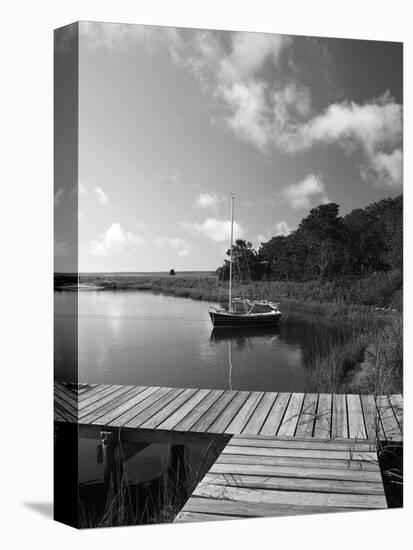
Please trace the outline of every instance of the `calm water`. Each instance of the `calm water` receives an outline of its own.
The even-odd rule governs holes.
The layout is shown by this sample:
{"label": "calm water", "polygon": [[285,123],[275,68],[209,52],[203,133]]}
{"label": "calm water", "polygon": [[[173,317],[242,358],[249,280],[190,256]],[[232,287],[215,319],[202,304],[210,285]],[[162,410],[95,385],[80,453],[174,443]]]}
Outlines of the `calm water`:
{"label": "calm water", "polygon": [[[281,307],[284,315],[278,329],[220,329],[213,331],[207,310],[208,303],[145,291],[119,291],[87,291],[79,293],[79,338],[78,361],[80,382],[248,390],[285,391],[305,391],[306,363],[314,353],[322,351],[328,344],[346,338],[346,329],[325,322],[319,318],[304,317]],[[70,304],[74,293],[56,292],[55,298],[56,310],[56,363],[57,377],[68,380],[73,359],[69,352],[72,339]]]}

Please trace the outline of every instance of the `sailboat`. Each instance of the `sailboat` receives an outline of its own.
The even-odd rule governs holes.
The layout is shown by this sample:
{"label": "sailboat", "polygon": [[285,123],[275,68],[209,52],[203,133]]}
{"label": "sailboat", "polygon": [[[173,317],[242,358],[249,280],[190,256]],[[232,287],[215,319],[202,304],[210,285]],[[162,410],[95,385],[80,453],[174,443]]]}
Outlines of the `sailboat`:
{"label": "sailboat", "polygon": [[281,315],[278,304],[271,301],[261,301],[237,298],[232,298],[233,259],[233,235],[234,213],[234,196],[232,193],[231,198],[231,214],[230,259],[229,290],[228,309],[221,307],[210,306],[208,311],[214,328],[223,327],[249,327],[274,326],[279,322]]}

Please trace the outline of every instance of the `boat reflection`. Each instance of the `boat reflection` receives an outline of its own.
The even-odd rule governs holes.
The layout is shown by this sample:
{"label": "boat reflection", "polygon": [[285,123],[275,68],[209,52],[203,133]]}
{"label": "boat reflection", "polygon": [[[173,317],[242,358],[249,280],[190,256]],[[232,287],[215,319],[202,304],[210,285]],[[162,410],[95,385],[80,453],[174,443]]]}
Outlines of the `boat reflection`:
{"label": "boat reflection", "polygon": [[274,341],[278,336],[280,330],[278,326],[276,325],[269,327],[264,326],[260,327],[239,328],[235,327],[221,327],[213,329],[210,337],[211,341],[219,342],[227,340],[235,341],[240,344],[249,342],[258,338],[265,340]]}

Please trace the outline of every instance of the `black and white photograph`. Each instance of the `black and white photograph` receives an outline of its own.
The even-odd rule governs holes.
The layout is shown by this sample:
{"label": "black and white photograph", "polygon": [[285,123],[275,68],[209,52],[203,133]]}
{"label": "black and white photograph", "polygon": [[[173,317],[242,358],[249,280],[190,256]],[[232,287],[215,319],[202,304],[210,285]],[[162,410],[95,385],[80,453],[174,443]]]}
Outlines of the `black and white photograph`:
{"label": "black and white photograph", "polygon": [[403,501],[403,44],[398,42],[82,21],[55,29],[54,336],[55,518],[78,528],[215,521],[401,508]]}

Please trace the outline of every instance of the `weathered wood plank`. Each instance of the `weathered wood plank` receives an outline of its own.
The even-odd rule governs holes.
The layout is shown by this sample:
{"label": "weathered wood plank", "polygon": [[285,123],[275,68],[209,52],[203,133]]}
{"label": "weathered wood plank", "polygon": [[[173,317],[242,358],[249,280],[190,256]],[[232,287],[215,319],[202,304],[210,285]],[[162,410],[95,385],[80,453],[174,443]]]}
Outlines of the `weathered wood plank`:
{"label": "weathered wood plank", "polygon": [[348,394],[347,397],[348,419],[349,432],[349,436],[353,438],[361,438],[365,439],[367,437],[364,419],[362,406],[359,394]]}
{"label": "weathered wood plank", "polygon": [[[116,427],[120,427],[124,426],[132,419],[142,412],[146,410],[166,393],[171,390],[169,388],[155,387],[155,391],[153,391],[145,396],[145,398],[141,400],[137,397],[135,404],[120,415],[110,424]],[[149,392],[149,388],[145,392]]]}
{"label": "weathered wood plank", "polygon": [[330,450],[348,450],[351,446],[351,449],[361,451],[369,451],[376,450],[376,446],[369,442],[358,440],[320,439],[302,439],[294,437],[287,438],[282,438],[278,436],[271,438],[259,436],[250,436],[247,438],[240,436],[233,436],[227,446],[229,449],[232,445],[252,447],[270,447],[281,448],[310,449],[323,450],[327,452]]}
{"label": "weathered wood plank", "polygon": [[194,409],[174,427],[174,430],[181,431],[189,431],[192,426],[201,418],[204,413],[208,411],[222,394],[224,393],[223,390],[211,390],[205,398],[200,402],[198,406]]}
{"label": "weathered wood plank", "polygon": [[319,438],[324,438],[331,437],[331,412],[332,398],[331,394],[319,394],[319,397],[317,411],[314,428],[314,437]]}
{"label": "weathered wood plank", "polygon": [[146,387],[143,391],[139,392],[135,395],[130,397],[108,412],[97,418],[92,424],[111,426],[118,427],[123,425],[122,423],[133,417],[134,413],[130,411],[136,411],[136,406],[139,404],[140,409],[144,410],[150,396],[160,389],[159,387]]}
{"label": "weathered wood plank", "polygon": [[304,393],[293,393],[291,397],[283,419],[278,431],[278,435],[289,435],[293,436],[296,430],[297,425],[304,399]]}
{"label": "weathered wood plank", "polygon": [[370,459],[363,457],[363,459],[344,460],[341,458],[328,459],[323,460],[317,457],[285,456],[255,455],[221,453],[215,464],[232,464],[255,465],[280,466],[295,466],[303,468],[321,468],[336,469],[377,471],[377,455],[374,454]]}
{"label": "weathered wood plank", "polygon": [[[131,427],[136,428],[140,426],[144,423],[150,418],[157,413],[184,391],[183,389],[160,388],[165,390],[164,394],[154,403],[147,408],[147,409],[140,413],[125,424],[126,427]],[[160,392],[159,390],[158,396]]]}
{"label": "weathered wood plank", "polygon": [[62,400],[66,401],[66,402],[77,410],[78,406],[78,400],[77,395],[71,392],[67,392],[62,384],[56,383],[54,385],[54,392],[61,397]]}
{"label": "weathered wood plank", "polygon": [[352,481],[346,480],[321,479],[286,477],[264,476],[236,474],[219,474],[207,473],[202,480],[203,484],[220,485],[253,488],[305,491],[328,492],[358,494],[368,494],[383,495],[383,486],[381,482]]}
{"label": "weathered wood plank", "polygon": [[190,397],[196,393],[197,389],[186,389],[175,398],[167,405],[163,407],[160,411],[152,416],[145,422],[141,426],[141,428],[146,429],[154,429],[164,421],[168,419],[171,415],[174,412],[182,405],[187,402]]}
{"label": "weathered wood plank", "polygon": [[237,519],[241,519],[240,516],[237,516],[225,514],[201,513],[202,512],[185,512],[181,511],[177,516],[174,521],[174,523],[190,523],[203,522],[232,520]]}
{"label": "weathered wood plank", "polygon": [[377,396],[376,400],[379,413],[383,430],[383,439],[389,441],[395,439],[399,439],[400,433],[400,429],[392,406],[389,400],[388,396],[383,395],[381,396]]}
{"label": "weathered wood plank", "polygon": [[197,408],[200,403],[211,391],[207,389],[201,389],[196,392],[193,396],[180,407],[168,418],[159,425],[157,429],[167,430],[171,430],[175,429],[176,425],[180,422],[193,410]]}
{"label": "weathered wood plank", "polygon": [[79,412],[83,411],[85,408],[97,403],[119,389],[127,390],[130,386],[111,385],[92,395],[88,395],[85,399],[79,401]]}
{"label": "weathered wood plank", "polygon": [[312,437],[315,420],[318,401],[318,394],[311,393],[305,395],[302,410],[300,416],[298,420],[296,431],[295,433],[296,437]]}
{"label": "weathered wood plank", "polygon": [[279,393],[276,400],[263,425],[260,431],[260,434],[265,435],[269,435],[273,436],[277,434],[278,430],[283,418],[290,399],[291,395],[290,393]]}
{"label": "weathered wood plank", "polygon": [[194,512],[236,515],[240,517],[260,517],[298,515],[321,513],[328,513],[355,511],[357,508],[337,507],[331,506],[327,507],[323,506],[316,506],[290,505],[275,503],[261,503],[260,506],[252,502],[245,502],[207,498],[192,497],[186,504],[183,511],[188,512]]}
{"label": "weathered wood plank", "polygon": [[364,415],[367,438],[372,441],[376,441],[381,427],[375,400],[373,395],[366,395],[368,394],[360,396]]}
{"label": "weathered wood plank", "polygon": [[345,507],[361,509],[388,508],[384,494],[380,495],[351,494],[287,491],[255,489],[228,486],[214,485],[200,483],[193,492],[194,496],[224,500],[230,500],[260,504],[280,504],[287,505],[324,506]]}
{"label": "weathered wood plank", "polygon": [[114,392],[102,400],[85,408],[79,416],[79,422],[84,423],[93,423],[98,419],[103,416],[110,413],[119,406],[126,402],[130,402],[134,397],[144,391],[146,387],[132,386],[126,391]]}
{"label": "weathered wood plank", "polygon": [[288,457],[313,458],[321,459],[323,461],[329,461],[333,459],[339,459],[347,461],[352,459],[357,460],[374,460],[378,457],[375,452],[361,452],[350,449],[346,451],[342,450],[332,450],[328,451],[324,450],[305,449],[285,448],[261,447],[252,447],[231,445],[224,448],[221,456],[228,454],[233,454],[259,456]]}
{"label": "weathered wood plank", "polygon": [[82,422],[84,418],[88,417],[91,421],[98,416],[101,410],[103,414],[112,408],[113,403],[117,404],[120,402],[117,401],[118,397],[128,398],[129,394],[133,389],[133,386],[121,386],[112,391],[106,394],[97,401],[91,403],[85,406],[84,403],[79,412],[79,421]]}
{"label": "weathered wood plank", "polygon": [[113,386],[110,384],[99,384],[94,387],[89,391],[83,394],[83,393],[79,394],[78,399],[79,397],[79,402],[82,402],[90,398],[95,395]]}
{"label": "weathered wood plank", "polygon": [[221,414],[217,416],[216,420],[212,424],[207,431],[211,433],[223,433],[247,399],[250,394],[250,391],[239,391],[234,398]]}
{"label": "weathered wood plank", "polygon": [[333,394],[332,399],[332,416],[331,437],[348,437],[349,433],[348,432],[347,405],[346,394]]}
{"label": "weathered wood plank", "polygon": [[263,392],[259,392],[253,391],[247,399],[227,428],[226,427],[225,433],[230,434],[241,433],[244,427],[247,423],[250,417],[251,417],[259,402],[263,396]]}
{"label": "weathered wood plank", "polygon": [[211,425],[224,410],[235,397],[236,393],[235,391],[225,391],[218,399],[210,409],[206,411],[200,419],[191,427],[191,431],[198,432],[207,432]]}
{"label": "weathered wood plank", "polygon": [[266,392],[263,396],[242,431],[242,433],[249,434],[259,434],[261,428],[265,420],[275,401],[278,394],[273,392]]}

